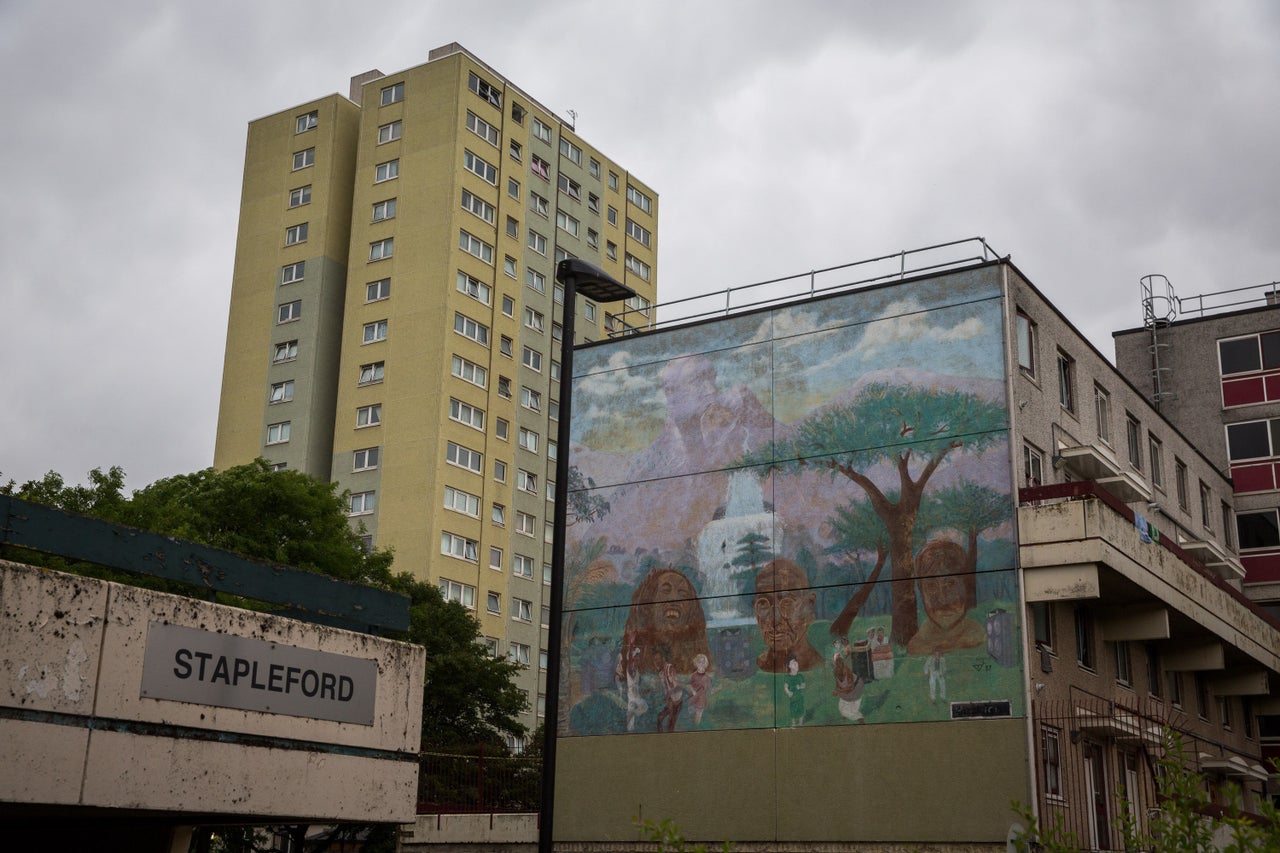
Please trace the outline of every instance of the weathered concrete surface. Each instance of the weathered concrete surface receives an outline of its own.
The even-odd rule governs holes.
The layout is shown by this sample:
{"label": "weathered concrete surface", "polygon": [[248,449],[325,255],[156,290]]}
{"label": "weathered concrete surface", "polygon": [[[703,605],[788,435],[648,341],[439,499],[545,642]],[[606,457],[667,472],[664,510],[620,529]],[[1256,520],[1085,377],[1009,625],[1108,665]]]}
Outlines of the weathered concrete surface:
{"label": "weathered concrete surface", "polygon": [[519,813],[515,814],[430,814],[418,815],[414,823],[402,827],[400,841],[402,851],[429,851],[433,853],[451,853],[455,851],[506,851],[510,853],[531,853],[537,849],[539,826],[537,813]]}
{"label": "weathered concrete surface", "polygon": [[[421,647],[166,594],[0,561],[0,748],[6,772],[0,773],[0,807],[21,817],[21,807],[108,808],[123,816],[133,812],[168,813],[176,818],[221,815],[249,821],[296,819],[335,821],[407,822],[414,819],[425,651]],[[140,693],[149,624],[178,625],[377,662],[378,673],[372,726],[144,697]]]}

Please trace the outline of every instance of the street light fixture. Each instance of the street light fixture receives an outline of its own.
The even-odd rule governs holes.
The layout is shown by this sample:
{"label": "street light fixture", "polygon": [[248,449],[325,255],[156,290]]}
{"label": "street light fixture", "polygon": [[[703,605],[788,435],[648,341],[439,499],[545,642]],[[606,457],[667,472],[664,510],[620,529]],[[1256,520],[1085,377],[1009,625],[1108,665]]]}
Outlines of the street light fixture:
{"label": "street light fixture", "polygon": [[564,293],[560,358],[559,406],[552,558],[552,567],[544,732],[541,807],[539,827],[539,853],[552,853],[556,748],[559,708],[566,535],[568,514],[569,458],[570,427],[576,309],[576,298],[578,293],[598,303],[619,302],[635,296],[635,291],[594,265],[578,258],[568,258],[557,263],[556,280],[563,285]]}

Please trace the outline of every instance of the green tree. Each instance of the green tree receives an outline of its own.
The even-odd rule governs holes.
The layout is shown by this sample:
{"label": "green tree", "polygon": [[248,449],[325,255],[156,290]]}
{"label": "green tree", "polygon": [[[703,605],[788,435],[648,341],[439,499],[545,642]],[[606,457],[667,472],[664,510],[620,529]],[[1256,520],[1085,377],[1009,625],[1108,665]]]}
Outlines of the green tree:
{"label": "green tree", "polygon": [[964,578],[966,593],[966,609],[976,607],[976,577],[978,538],[981,533],[1009,520],[1012,512],[1011,496],[970,481],[966,481],[959,484],[936,490],[930,493],[922,504],[916,525],[917,540],[923,540],[935,531],[954,530],[965,538],[968,561]]}
{"label": "green tree", "polygon": [[[826,521],[836,539],[828,549],[828,553],[845,555],[854,566],[861,566],[863,554],[874,550],[875,556],[873,567],[866,575],[861,586],[844,606],[830,626],[831,635],[846,638],[853,621],[871,596],[888,558],[888,536],[884,523],[870,501],[854,501],[845,506],[836,508],[835,514]],[[897,494],[890,492],[887,496],[891,502],[896,502]]]}
{"label": "green tree", "polygon": [[260,559],[305,569],[351,581],[387,586],[393,556],[388,550],[364,550],[359,533],[351,528],[347,518],[348,500],[335,486],[294,470],[273,471],[264,459],[219,471],[212,468],[159,480],[136,492],[119,520],[133,526],[182,538]]}
{"label": "green tree", "polygon": [[484,645],[479,623],[469,611],[457,602],[445,602],[438,588],[403,573],[394,577],[391,588],[409,595],[411,600],[409,640],[426,648],[427,660],[424,688],[422,742],[435,746],[485,741],[495,746],[502,743],[502,735],[522,736],[527,728],[517,719],[528,705],[513,680],[522,665],[492,656]]}
{"label": "green tree", "polygon": [[763,534],[753,531],[748,531],[735,543],[738,547],[737,553],[730,563],[742,570],[750,573],[754,577],[760,565],[768,560],[771,555],[770,538]]}
{"label": "green tree", "polygon": [[[526,729],[517,719],[528,703],[512,681],[520,665],[492,657],[484,646],[478,621],[461,604],[445,602],[438,588],[407,573],[393,574],[391,551],[364,548],[359,533],[351,528],[346,514],[347,498],[335,485],[296,471],[272,471],[265,459],[219,471],[212,468],[158,480],[127,498],[123,497],[124,472],[117,467],[89,472],[89,486],[68,486],[55,471],[19,487],[12,481],[0,489],[0,493],[232,551],[240,554],[396,591],[410,597],[410,630],[401,638],[426,647],[427,659],[424,689],[423,742],[501,741],[502,735],[523,735]],[[24,552],[23,559],[56,568],[102,575],[84,566]],[[137,583],[138,576],[111,572],[110,579]]]}
{"label": "green tree", "polygon": [[[935,390],[913,386],[872,383],[863,388],[851,403],[821,411],[800,423],[793,438],[773,442],[740,463],[756,467],[761,476],[769,472],[797,473],[811,466],[848,479],[862,490],[887,530],[893,591],[892,640],[903,645],[916,633],[918,616],[914,576],[914,528],[924,492],[931,477],[952,451],[964,447],[980,452],[996,440],[1007,426],[1004,409],[968,392]],[[897,499],[874,482],[867,473],[880,463],[890,466],[896,475]]]}

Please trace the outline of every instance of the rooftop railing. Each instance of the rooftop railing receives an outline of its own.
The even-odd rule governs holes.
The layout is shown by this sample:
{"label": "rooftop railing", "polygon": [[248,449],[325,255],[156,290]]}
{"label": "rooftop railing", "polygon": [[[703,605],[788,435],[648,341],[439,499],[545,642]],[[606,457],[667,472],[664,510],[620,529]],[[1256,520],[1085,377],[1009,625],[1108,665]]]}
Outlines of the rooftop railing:
{"label": "rooftop railing", "polygon": [[[997,260],[1001,257],[982,237],[973,237],[895,253],[783,277],[766,280],[657,304],[646,310],[632,308],[614,315],[626,325],[617,333],[673,327],[834,293],[941,271],[952,270]],[[661,321],[654,319],[660,310],[663,317]]]}

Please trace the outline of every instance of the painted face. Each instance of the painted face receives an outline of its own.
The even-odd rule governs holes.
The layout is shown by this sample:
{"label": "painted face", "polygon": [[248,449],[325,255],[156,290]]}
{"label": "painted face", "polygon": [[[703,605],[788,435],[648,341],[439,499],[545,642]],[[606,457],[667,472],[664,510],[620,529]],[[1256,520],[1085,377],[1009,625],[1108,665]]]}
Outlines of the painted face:
{"label": "painted face", "polygon": [[775,651],[784,652],[802,646],[807,630],[813,619],[814,604],[813,593],[789,590],[782,592],[756,596],[754,607],[756,620],[766,643]]}
{"label": "painted face", "polygon": [[675,572],[663,572],[660,576],[653,596],[654,618],[656,623],[664,622],[674,626],[684,626],[692,617],[691,607],[696,594],[691,584],[682,574]]}
{"label": "painted face", "polygon": [[924,608],[930,620],[946,630],[952,628],[965,618],[965,583],[955,574],[922,578],[919,582],[924,604]]}
{"label": "painted face", "polygon": [[799,665],[798,661],[794,657],[788,661],[788,670],[790,674],[794,675],[799,672]]}

